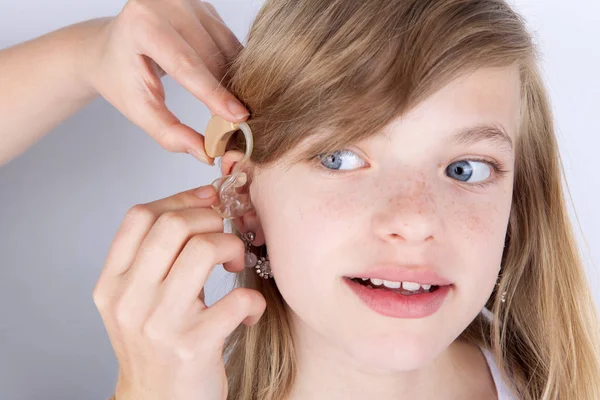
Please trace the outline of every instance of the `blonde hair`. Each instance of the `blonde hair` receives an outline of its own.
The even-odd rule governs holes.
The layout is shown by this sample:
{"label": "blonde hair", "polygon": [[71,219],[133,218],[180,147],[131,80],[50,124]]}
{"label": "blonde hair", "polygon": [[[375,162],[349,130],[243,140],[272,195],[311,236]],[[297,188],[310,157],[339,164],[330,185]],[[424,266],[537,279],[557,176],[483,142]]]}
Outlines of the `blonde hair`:
{"label": "blonde hair", "polygon": [[[226,85],[251,111],[250,125],[255,135],[252,162],[259,167],[273,165],[304,139],[314,135],[315,140],[297,160],[340,149],[346,144],[368,138],[459,75],[478,68],[517,64],[520,69],[522,100],[521,122],[516,148],[513,201],[502,262],[500,283],[485,305],[494,315],[491,320],[479,314],[460,337],[492,350],[504,378],[519,399],[560,399],[600,400],[600,359],[598,317],[568,216],[561,183],[563,175],[549,102],[537,65],[538,54],[522,18],[502,0],[371,0],[363,2],[342,0],[267,0],[251,27],[246,46],[230,66]],[[252,269],[237,274],[235,285],[255,289],[264,294],[268,306],[260,321],[251,328],[241,324],[226,340],[224,351],[230,400],[279,400],[287,396],[295,380],[296,366],[289,318],[275,282],[257,277]],[[244,150],[243,135],[236,135],[229,148]],[[331,129],[331,136],[315,135],[324,128]],[[506,291],[506,303],[498,298]]]}

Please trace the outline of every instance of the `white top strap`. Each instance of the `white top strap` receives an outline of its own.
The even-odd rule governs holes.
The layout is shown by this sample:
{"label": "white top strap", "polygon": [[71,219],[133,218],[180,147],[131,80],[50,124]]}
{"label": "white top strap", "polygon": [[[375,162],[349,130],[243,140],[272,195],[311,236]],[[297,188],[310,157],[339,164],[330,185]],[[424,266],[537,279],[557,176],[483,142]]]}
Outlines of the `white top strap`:
{"label": "white top strap", "polygon": [[518,400],[512,393],[503,379],[495,361],[493,354],[487,349],[479,346],[486,359],[494,381],[498,395],[498,400]]}

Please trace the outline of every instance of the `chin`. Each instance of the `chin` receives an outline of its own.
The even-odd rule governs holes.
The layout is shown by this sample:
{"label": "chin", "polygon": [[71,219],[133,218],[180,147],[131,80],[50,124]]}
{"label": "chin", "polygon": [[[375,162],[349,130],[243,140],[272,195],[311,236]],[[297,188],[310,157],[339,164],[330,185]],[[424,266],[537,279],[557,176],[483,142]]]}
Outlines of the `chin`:
{"label": "chin", "polygon": [[433,345],[434,338],[426,335],[414,333],[410,335],[406,334],[376,338],[363,338],[352,341],[357,345],[349,344],[347,350],[351,357],[356,360],[359,365],[363,365],[368,368],[390,371],[407,371],[419,369],[431,363],[446,347],[439,343]]}

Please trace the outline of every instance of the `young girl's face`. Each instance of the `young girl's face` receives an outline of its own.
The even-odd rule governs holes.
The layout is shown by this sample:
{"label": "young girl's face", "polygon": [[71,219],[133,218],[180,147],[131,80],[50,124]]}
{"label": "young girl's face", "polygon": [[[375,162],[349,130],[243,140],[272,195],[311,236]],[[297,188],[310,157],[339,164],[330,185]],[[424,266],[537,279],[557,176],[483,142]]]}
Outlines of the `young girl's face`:
{"label": "young girl's face", "polygon": [[[363,365],[396,370],[410,370],[426,364],[450,345],[483,308],[497,280],[509,217],[513,185],[514,155],[520,106],[520,82],[517,67],[483,68],[458,78],[388,126],[376,136],[307,162],[257,170],[250,192],[264,232],[276,284],[291,310],[295,333],[302,343],[325,345]],[[394,270],[431,270],[451,283],[439,307],[425,310],[413,303],[403,306],[395,302],[368,304],[357,295],[346,277],[367,276],[378,265]],[[458,139],[458,133],[471,131]]]}

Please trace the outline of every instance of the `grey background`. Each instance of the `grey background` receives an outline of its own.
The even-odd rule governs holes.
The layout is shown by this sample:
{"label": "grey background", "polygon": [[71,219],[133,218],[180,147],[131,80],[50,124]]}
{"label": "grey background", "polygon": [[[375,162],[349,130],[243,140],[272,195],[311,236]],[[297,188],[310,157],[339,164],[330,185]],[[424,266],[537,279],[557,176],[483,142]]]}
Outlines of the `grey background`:
{"label": "grey background", "polygon": [[[218,176],[217,168],[204,165],[187,155],[168,153],[102,99],[98,99],[52,132],[27,152],[0,169],[0,399],[105,399],[112,393],[116,379],[117,363],[100,317],[92,301],[92,292],[114,234],[128,208],[210,182]],[[516,3],[535,31],[544,56],[543,66],[555,112],[561,149],[574,205],[580,220],[582,232],[577,232],[598,305],[600,273],[594,264],[600,258],[600,179],[597,172],[600,132],[597,121],[600,92],[600,56],[596,39],[600,37],[600,2],[593,0],[570,2],[559,0],[520,1]],[[64,0],[33,0],[16,2],[4,0],[0,3],[0,49],[83,19],[117,14],[125,3],[121,0],[86,1]],[[202,132],[210,115],[207,108],[167,76],[164,80],[169,107],[185,122]],[[261,1],[215,0],[213,4],[242,43]],[[207,283],[207,301],[211,304],[229,289],[230,275],[217,267]]]}

